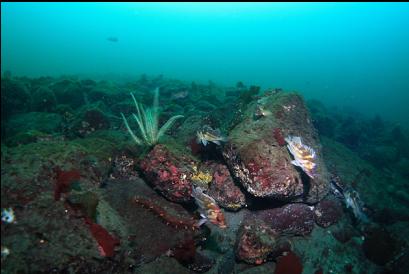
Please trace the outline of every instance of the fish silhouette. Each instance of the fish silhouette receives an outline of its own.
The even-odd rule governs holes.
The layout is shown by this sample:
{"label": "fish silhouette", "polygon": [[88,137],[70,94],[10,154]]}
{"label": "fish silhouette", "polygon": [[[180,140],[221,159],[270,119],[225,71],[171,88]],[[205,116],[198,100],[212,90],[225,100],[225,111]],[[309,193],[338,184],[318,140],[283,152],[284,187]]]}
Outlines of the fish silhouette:
{"label": "fish silhouette", "polygon": [[105,40],[112,42],[117,42],[120,40],[116,37],[109,37]]}

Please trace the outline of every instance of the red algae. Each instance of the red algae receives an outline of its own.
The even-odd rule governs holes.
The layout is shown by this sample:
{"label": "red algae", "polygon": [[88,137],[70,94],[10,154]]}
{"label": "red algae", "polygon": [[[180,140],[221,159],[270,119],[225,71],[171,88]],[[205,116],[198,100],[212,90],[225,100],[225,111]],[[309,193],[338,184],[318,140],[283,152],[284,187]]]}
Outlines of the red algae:
{"label": "red algae", "polygon": [[90,218],[86,217],[84,222],[88,225],[91,232],[93,236],[96,240],[98,243],[100,251],[102,256],[107,257],[111,257],[115,254],[114,253],[115,246],[119,245],[120,241],[116,238],[111,235],[105,228],[100,225],[93,222]]}
{"label": "red algae", "polygon": [[181,153],[180,154],[172,152],[165,146],[159,144],[154,147],[145,158],[140,161],[139,166],[140,169],[145,178],[165,197],[169,200],[175,202],[187,202],[191,201],[192,186],[188,176],[187,170],[190,170],[193,160],[185,154]]}
{"label": "red algae", "polygon": [[303,269],[302,263],[300,258],[293,252],[289,251],[291,252],[287,252],[287,254],[277,259],[277,263],[276,268],[274,274],[301,274]]}
{"label": "red algae", "polygon": [[55,201],[56,201],[60,200],[61,196],[62,193],[66,193],[69,192],[70,188],[72,182],[80,179],[81,176],[79,171],[77,170],[64,171],[59,168],[55,168],[56,176],[56,182],[54,192],[54,197]]}
{"label": "red algae", "polygon": [[274,128],[273,133],[275,139],[280,146],[284,146],[286,143],[286,142],[282,134],[282,132],[280,128]]}
{"label": "red algae", "polygon": [[195,137],[190,140],[189,145],[193,155],[197,155],[200,154],[201,150],[202,150],[202,146],[201,145],[197,143],[196,137]]}
{"label": "red algae", "polygon": [[191,236],[181,243],[182,244],[177,245],[173,251],[173,256],[176,260],[182,264],[189,264],[193,263],[196,255],[196,248],[194,240]]}
{"label": "red algae", "polygon": [[275,116],[277,120],[278,119],[279,120],[284,118],[285,114],[283,110],[278,110],[275,112]]}

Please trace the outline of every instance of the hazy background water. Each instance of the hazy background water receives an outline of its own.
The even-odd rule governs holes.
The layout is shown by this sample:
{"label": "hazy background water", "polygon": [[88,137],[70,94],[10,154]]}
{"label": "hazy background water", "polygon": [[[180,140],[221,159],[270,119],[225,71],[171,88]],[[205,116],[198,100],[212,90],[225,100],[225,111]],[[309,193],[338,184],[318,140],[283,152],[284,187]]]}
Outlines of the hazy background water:
{"label": "hazy background water", "polygon": [[[181,3],[1,3],[1,72],[8,70],[14,75],[41,76],[47,75],[76,74],[99,77],[109,75],[133,76],[141,74],[159,74],[183,80],[203,82],[210,80],[223,85],[234,85],[237,81],[269,87],[280,87],[301,92],[308,98],[316,98],[331,106],[350,107],[357,109],[371,116],[377,113],[383,117],[409,127],[409,3],[220,3]],[[110,37],[117,38],[118,42],[106,40]]]}

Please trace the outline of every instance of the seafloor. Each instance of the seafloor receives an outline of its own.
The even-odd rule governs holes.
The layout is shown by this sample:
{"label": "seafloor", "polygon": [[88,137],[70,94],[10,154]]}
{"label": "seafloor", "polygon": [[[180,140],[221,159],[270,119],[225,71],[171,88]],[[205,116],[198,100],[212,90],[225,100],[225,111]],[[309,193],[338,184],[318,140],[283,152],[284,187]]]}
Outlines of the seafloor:
{"label": "seafloor", "polygon": [[[14,219],[1,220],[1,273],[273,273],[277,274],[314,273],[409,273],[409,141],[403,129],[377,117],[369,118],[353,113],[327,108],[318,101],[306,102],[299,94],[275,88],[265,90],[239,82],[235,87],[221,87],[211,82],[207,84],[187,83],[162,77],[141,76],[137,81],[97,81],[72,77],[42,78],[13,77],[5,73],[1,81],[1,213],[14,212]],[[152,105],[153,91],[159,86],[160,126],[174,115],[182,115],[155,146],[137,145],[128,133],[120,114],[127,116],[131,127],[140,136],[131,114],[137,112],[129,92],[147,108]],[[222,208],[227,228],[222,228],[210,222],[198,227],[199,209],[191,194],[194,187],[200,187]],[[297,135],[316,152],[313,177],[291,163],[293,159],[284,138]],[[210,141],[206,146],[197,142],[197,132],[210,128],[220,130],[221,145]],[[338,191],[355,194],[352,207]]]}

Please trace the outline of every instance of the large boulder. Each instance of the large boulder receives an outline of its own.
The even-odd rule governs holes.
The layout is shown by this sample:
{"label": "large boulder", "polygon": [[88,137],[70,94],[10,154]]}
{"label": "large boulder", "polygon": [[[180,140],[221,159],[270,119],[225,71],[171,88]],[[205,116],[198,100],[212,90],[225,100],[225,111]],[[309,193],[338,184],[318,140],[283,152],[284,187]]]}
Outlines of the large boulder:
{"label": "large boulder", "polygon": [[230,174],[228,169],[225,165],[210,161],[205,164],[212,172],[212,181],[210,185],[208,194],[214,198],[220,206],[229,210],[236,211],[243,207],[246,203],[245,196],[242,192],[238,186],[236,186]]}
{"label": "large boulder", "polygon": [[316,223],[320,226],[325,228],[330,226],[338,222],[341,218],[343,214],[342,206],[340,202],[333,200],[328,199],[324,199],[317,204],[314,209],[314,218]]}
{"label": "large boulder", "polygon": [[158,144],[139,162],[139,167],[142,173],[149,182],[151,184],[165,197],[171,201],[178,202],[187,202],[191,200],[192,187],[190,177],[193,172],[192,166],[193,160],[187,154],[183,154],[183,152],[174,150],[172,152],[166,145]]}
{"label": "large boulder", "polygon": [[[286,201],[293,200],[309,203],[315,203],[322,199],[328,192],[329,188],[328,184],[329,176],[322,157],[321,148],[317,133],[313,126],[307,109],[301,97],[294,93],[281,93],[266,94],[256,101],[249,104],[242,121],[233,128],[229,135],[229,143],[225,146],[223,154],[225,159],[234,175],[249,193],[258,197],[269,197]],[[300,169],[291,163],[293,159],[287,148],[284,138],[291,135],[301,137],[304,144],[312,148],[316,153],[316,175],[313,179],[309,177]]]}
{"label": "large boulder", "polygon": [[56,99],[55,95],[53,91],[47,87],[40,87],[34,91],[32,97],[32,101],[31,105],[33,111],[46,112],[52,112],[55,110],[57,102]]}
{"label": "large boulder", "polygon": [[56,82],[49,86],[49,87],[54,93],[56,97],[58,104],[66,104],[75,109],[85,104],[86,102],[85,98],[86,98],[84,89],[78,81],[69,79],[66,79]]}
{"label": "large boulder", "polygon": [[202,231],[197,229],[193,230],[190,226],[186,228],[183,224],[187,223],[194,223],[198,220],[192,218],[195,217],[181,205],[171,202],[161,197],[157,194],[140,179],[131,181],[123,180],[108,180],[103,190],[104,203],[98,206],[100,223],[120,237],[124,246],[122,250],[125,250],[126,245],[131,249],[134,257],[144,256],[147,261],[152,260],[165,253],[177,259],[185,259],[187,264],[192,263],[189,259],[194,259],[196,251],[195,244],[191,239],[195,237],[200,238]]}
{"label": "large boulder", "polygon": [[314,227],[314,214],[312,209],[308,205],[300,203],[290,204],[281,207],[257,211],[257,213],[255,213],[255,217],[263,221],[268,224],[270,228],[279,233],[282,233],[290,235],[295,235],[304,236],[309,235],[312,231]]}
{"label": "large boulder", "polygon": [[4,126],[6,131],[6,138],[12,137],[18,133],[22,133],[34,130],[49,134],[57,133],[60,131],[61,125],[63,120],[61,115],[55,113],[41,112],[30,112],[26,113],[18,114],[12,116]]}
{"label": "large boulder", "polygon": [[31,98],[29,90],[26,84],[22,82],[17,80],[13,80],[9,78],[1,79],[1,117],[2,121],[8,119],[12,115],[18,113],[23,113],[29,110]]}
{"label": "large boulder", "polygon": [[290,249],[289,243],[284,237],[280,237],[280,234],[264,222],[256,218],[249,217],[245,219],[239,229],[235,249],[236,258],[247,263],[259,265],[267,261],[268,259],[273,258]]}

